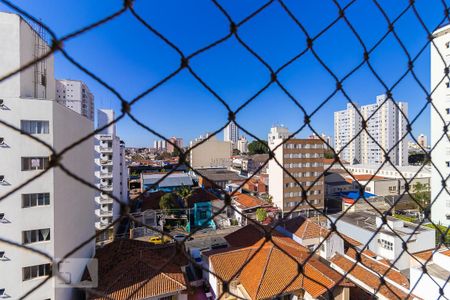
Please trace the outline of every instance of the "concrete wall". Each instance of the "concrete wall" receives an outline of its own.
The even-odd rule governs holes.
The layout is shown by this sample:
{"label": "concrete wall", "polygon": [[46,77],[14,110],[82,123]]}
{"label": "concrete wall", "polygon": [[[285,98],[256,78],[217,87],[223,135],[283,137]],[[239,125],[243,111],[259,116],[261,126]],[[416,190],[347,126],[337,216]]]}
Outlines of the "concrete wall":
{"label": "concrete wall", "polygon": [[231,165],[232,143],[230,142],[220,141],[215,137],[211,137],[210,139],[191,150],[190,155],[190,164],[194,169],[199,168],[222,167],[227,167]]}

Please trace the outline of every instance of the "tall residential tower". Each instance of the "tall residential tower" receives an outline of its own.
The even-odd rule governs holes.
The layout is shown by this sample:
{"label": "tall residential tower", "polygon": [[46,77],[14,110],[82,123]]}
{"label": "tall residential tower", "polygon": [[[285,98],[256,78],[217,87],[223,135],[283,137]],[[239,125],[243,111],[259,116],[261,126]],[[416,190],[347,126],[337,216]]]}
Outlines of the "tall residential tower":
{"label": "tall residential tower", "polygon": [[[1,124],[0,134],[2,141],[0,147],[0,196],[5,195],[22,184],[27,184],[0,201],[0,238],[43,252],[56,259],[61,258],[92,237],[95,232],[93,211],[94,205],[92,200],[94,193],[92,189],[69,176],[58,167],[51,168],[37,178],[51,163],[51,150],[44,145]],[[54,57],[51,56],[16,75],[0,83],[0,119],[45,142],[57,152],[62,150],[93,131],[93,122],[55,101]],[[69,288],[57,288],[59,281],[55,276],[44,283],[51,271],[52,261],[29,250],[0,242],[0,289],[8,299],[17,299],[40,284],[43,284],[30,295],[30,299],[74,299],[73,290]],[[51,49],[39,33],[18,15],[0,12],[0,77],[30,62]],[[88,139],[74,147],[63,155],[60,164],[79,177],[89,182],[94,183],[93,152],[93,139]],[[65,265],[65,272],[71,275],[72,284],[80,279],[86,265],[80,261]],[[71,255],[70,259],[80,258],[87,259],[94,255],[95,245],[93,239]]]}
{"label": "tall residential tower", "polygon": [[231,122],[225,127],[224,132],[224,141],[229,142],[231,142],[233,146],[233,150],[237,148],[237,144],[239,137],[239,129],[235,123],[233,122]]}
{"label": "tall residential tower", "polygon": [[448,125],[450,121],[450,86],[448,76],[445,72],[450,62],[448,58],[450,55],[450,24],[434,32],[433,44],[437,47],[431,46],[431,85],[430,90],[433,91],[432,97],[433,105],[430,110],[431,112],[431,146],[432,152],[431,156],[433,161],[431,179],[431,201],[435,201],[431,208],[431,217],[434,222],[439,223],[446,226],[450,226],[450,198],[449,187],[443,188],[443,183],[448,182],[448,178],[450,174],[450,149],[449,134],[444,132],[444,126]]}

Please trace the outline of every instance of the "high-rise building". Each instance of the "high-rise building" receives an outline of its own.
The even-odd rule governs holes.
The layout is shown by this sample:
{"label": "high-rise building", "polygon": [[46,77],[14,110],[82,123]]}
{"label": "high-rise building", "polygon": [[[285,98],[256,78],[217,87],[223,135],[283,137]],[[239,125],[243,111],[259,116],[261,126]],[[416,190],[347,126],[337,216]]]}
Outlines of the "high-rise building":
{"label": "high-rise building", "polygon": [[433,33],[434,37],[431,49],[431,85],[430,90],[433,91],[432,97],[433,107],[430,108],[431,114],[431,136],[432,160],[433,160],[431,178],[431,200],[434,201],[431,210],[431,217],[434,222],[439,223],[445,226],[450,226],[450,197],[448,183],[446,188],[443,188],[443,182],[448,179],[450,172],[450,143],[448,137],[448,133],[445,133],[444,127],[448,125],[450,121],[450,103],[449,92],[450,83],[445,71],[449,63],[448,58],[450,54],[450,24],[437,30]]}
{"label": "high-rise building", "polygon": [[[391,163],[395,165],[408,165],[408,152],[407,125],[408,107],[406,102],[397,102],[397,105],[385,95],[377,96],[376,103],[362,106],[357,109],[348,103],[346,110],[335,112],[334,118],[335,134],[335,149],[337,152],[343,149],[340,157],[352,164],[358,163],[367,164],[382,164],[385,160],[385,154],[383,150],[389,153]],[[362,120],[361,115],[366,121],[366,130],[361,131],[363,118]]]}
{"label": "high-rise building", "polygon": [[87,85],[83,82],[79,80],[68,80],[65,79],[61,80],[56,80],[56,100],[60,103],[93,121],[94,119],[94,96],[89,89]]}
{"label": "high-rise building", "polygon": [[[95,174],[97,187],[104,191],[96,194],[95,199],[96,208],[95,213],[97,219],[95,224],[96,230],[102,230],[106,228],[116,219],[120,216],[120,204],[109,195],[113,195],[123,203],[128,203],[127,180],[128,173],[125,170],[126,165],[125,158],[125,145],[116,134],[116,128],[114,123],[101,131],[95,138],[95,151],[96,155],[95,162],[96,167]],[[109,109],[100,109],[97,113],[98,129],[110,123],[114,120],[114,111]],[[98,236],[97,240],[100,242],[112,239],[118,226],[113,226]]]}
{"label": "high-rise building", "polygon": [[154,143],[154,148],[159,151],[167,151],[167,142],[164,140],[155,140]]}
{"label": "high-rise building", "polygon": [[[182,149],[183,147],[183,139],[181,138],[176,137],[172,137],[168,140],[179,147],[178,148]],[[175,147],[171,144],[170,143],[166,143],[167,145],[167,152],[172,153],[175,151]]]}
{"label": "high-rise building", "polygon": [[361,118],[358,113],[359,107],[356,103],[355,107],[348,102],[346,110],[334,112],[334,146],[336,153],[340,153],[340,158],[352,164],[361,162],[361,147],[360,136],[355,138],[361,130]]}
{"label": "high-rise building", "polygon": [[[0,148],[0,195],[5,195],[22,184],[26,185],[0,201],[0,238],[41,251],[56,259],[64,257],[77,247],[90,239],[95,232],[93,209],[94,191],[82,183],[70,177],[58,167],[52,168],[33,180],[51,164],[51,152],[49,148],[18,132],[2,125],[1,134],[2,142]],[[93,131],[93,122],[58,103],[55,98],[54,59],[51,55],[35,65],[0,83],[0,119],[45,142],[57,152],[62,150]],[[55,276],[46,281],[53,265],[52,261],[29,250],[0,242],[0,290],[10,299],[19,299],[27,292],[42,284],[30,297],[34,299],[74,299],[74,291],[69,288],[57,288],[61,282]],[[0,74],[3,76],[51,50],[42,35],[17,14],[0,13]],[[94,183],[93,147],[95,143],[92,138],[80,143],[63,155],[60,163],[74,174],[88,182]],[[85,269],[85,263],[73,260],[77,258],[87,259],[93,257],[95,250],[95,241],[87,243],[69,257],[73,262],[64,266],[64,270],[69,274],[72,283],[79,281]]]}
{"label": "high-rise building", "polygon": [[[321,140],[315,139],[301,139],[293,138],[286,140],[288,130],[283,126],[282,134],[273,139],[278,129],[272,128],[269,134],[269,148],[274,151],[277,160],[302,186],[305,190],[309,189],[306,195],[309,202],[318,210],[322,210],[324,206],[324,184],[323,176],[320,177],[324,171],[323,163],[324,151],[324,144]],[[294,207],[302,201],[302,188],[296,183],[294,179],[279,166],[275,160],[270,160],[268,169],[269,179],[269,193],[273,198],[273,202],[284,213],[291,211]],[[318,214],[307,202],[302,202],[295,210],[291,217],[296,216],[300,214],[308,216]],[[283,145],[275,149],[275,147],[283,142],[285,141]]]}
{"label": "high-rise building", "polygon": [[423,148],[424,148],[424,149],[428,147],[427,135],[426,137],[424,134],[420,134],[417,139],[418,144]]}
{"label": "high-rise building", "polygon": [[246,136],[241,136],[238,141],[237,144],[237,149],[238,149],[240,153],[247,153],[248,151],[248,140],[244,137]]}
{"label": "high-rise building", "polygon": [[239,136],[239,129],[235,123],[234,122],[230,122],[224,129],[224,141],[229,142],[231,142],[233,146],[233,150],[237,148],[237,143]]}

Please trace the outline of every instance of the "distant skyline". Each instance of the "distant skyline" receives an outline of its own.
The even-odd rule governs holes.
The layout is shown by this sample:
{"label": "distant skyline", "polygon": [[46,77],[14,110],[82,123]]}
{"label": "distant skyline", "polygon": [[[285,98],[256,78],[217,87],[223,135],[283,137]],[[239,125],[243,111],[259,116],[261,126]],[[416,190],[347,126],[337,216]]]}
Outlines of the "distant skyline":
{"label": "distant skyline", "polygon": [[[136,20],[129,11],[122,16],[66,42],[65,49],[76,60],[113,87],[129,101],[175,70],[180,62],[178,54]],[[224,106],[187,71],[183,71],[132,106],[132,112],[135,117],[167,138],[178,136],[185,140],[185,144],[199,135],[217,130],[227,122],[228,113]],[[211,2],[198,0],[195,5],[184,1],[136,1],[134,7],[139,14],[185,53],[189,54],[226,35],[229,31],[229,22]],[[265,67],[233,38],[201,54],[190,61],[190,66],[203,80],[235,110],[271,80],[270,75]],[[241,38],[275,70],[306,48],[306,38],[276,0],[266,9],[237,30]],[[120,9],[123,1],[94,1],[58,2],[49,0],[33,1],[18,0],[14,3],[45,23],[60,36],[78,29]],[[293,132],[303,124],[303,114],[277,85],[273,84],[237,115],[237,122],[264,140],[272,124],[282,123]],[[278,79],[310,114],[333,92],[336,86],[335,81],[309,51],[280,73]],[[363,49],[342,18],[331,29],[314,41],[314,49],[323,61],[340,79],[363,60]],[[371,1],[357,1],[344,13],[369,49],[387,32],[388,26],[383,16]],[[391,33],[370,56],[370,61],[379,76],[391,87],[407,69],[409,59]],[[286,4],[313,37],[338,16],[338,10],[332,1],[299,1],[285,0]],[[120,113],[120,102],[115,96],[60,55],[55,54],[55,77],[82,80],[88,85],[95,97],[96,108],[111,108]],[[365,65],[344,82],[343,88],[354,101],[361,105],[374,102],[376,96],[385,93],[384,88]],[[427,34],[410,9],[395,25],[396,32],[413,58],[427,42]],[[409,102],[410,119],[414,118],[426,102],[425,94],[409,73],[393,90],[394,100]],[[311,118],[311,124],[318,132],[333,136],[333,112],[344,109],[348,103],[342,93],[338,93]],[[117,124],[118,135],[130,146],[152,146],[156,137],[140,127],[128,117]],[[440,0],[416,2],[416,7],[429,30],[433,30],[443,18],[443,8]],[[266,2],[263,0],[219,1],[237,23]],[[430,50],[428,45],[414,64],[416,75],[428,91],[430,78],[429,64]],[[430,136],[430,112],[428,107],[412,127],[415,138],[421,133]],[[395,19],[409,3],[383,0],[379,2],[391,20]],[[299,132],[299,137],[308,137],[310,130]],[[2,4],[0,10],[12,11]],[[343,6],[350,1],[338,1]],[[223,138],[222,131],[217,138]]]}

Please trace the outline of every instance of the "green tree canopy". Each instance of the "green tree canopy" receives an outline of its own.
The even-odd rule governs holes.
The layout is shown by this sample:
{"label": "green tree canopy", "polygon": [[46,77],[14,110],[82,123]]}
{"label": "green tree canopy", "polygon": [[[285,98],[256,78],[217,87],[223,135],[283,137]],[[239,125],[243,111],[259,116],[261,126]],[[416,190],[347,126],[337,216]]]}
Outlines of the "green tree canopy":
{"label": "green tree canopy", "polygon": [[189,205],[188,200],[193,194],[192,190],[190,187],[186,186],[183,185],[182,187],[178,188],[175,192],[175,193],[178,197],[182,199],[184,206],[184,208],[188,208]]}
{"label": "green tree canopy", "polygon": [[256,211],[256,217],[257,221],[261,222],[265,220],[267,217],[267,212],[266,210],[262,208],[258,208]]}
{"label": "green tree canopy", "polygon": [[252,155],[255,154],[265,154],[269,152],[269,148],[267,142],[265,141],[261,142],[256,140],[248,144],[248,154]]}
{"label": "green tree canopy", "polygon": [[169,210],[177,207],[176,202],[175,195],[171,193],[166,193],[160,198],[159,205],[160,208],[165,210]]}

